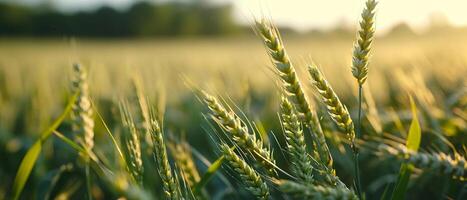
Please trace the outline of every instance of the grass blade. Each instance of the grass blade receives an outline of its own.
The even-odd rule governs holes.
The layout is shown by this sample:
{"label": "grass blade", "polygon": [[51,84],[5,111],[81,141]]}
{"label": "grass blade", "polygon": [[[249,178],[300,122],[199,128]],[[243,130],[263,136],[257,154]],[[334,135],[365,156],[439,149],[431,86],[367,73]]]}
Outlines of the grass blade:
{"label": "grass blade", "polygon": [[35,164],[40,153],[42,148],[42,144],[46,141],[53,132],[62,122],[68,115],[71,110],[74,103],[77,97],[78,93],[75,93],[69,101],[65,109],[61,115],[56,119],[48,129],[41,133],[40,137],[34,144],[27,152],[21,163],[16,175],[13,185],[12,199],[16,200],[18,199],[31,172]]}
{"label": "grass blade", "polygon": [[388,183],[385,188],[381,197],[380,200],[389,200],[390,196],[389,198],[389,192],[391,188],[391,183]]}
{"label": "grass blade", "polygon": [[95,172],[98,176],[106,178],[113,175],[112,171],[107,167],[102,164],[94,153],[90,152],[75,142],[71,140],[59,132],[57,131],[53,131],[54,135],[56,136],[80,154],[89,156],[90,160],[90,166]]}
{"label": "grass blade", "polygon": [[222,165],[225,160],[224,156],[221,156],[210,166],[201,178],[200,180],[195,186],[193,190],[193,193],[196,194],[201,194],[201,191],[204,186],[210,181],[217,171]]}
{"label": "grass blade", "polygon": [[60,187],[62,186],[58,184],[61,178],[65,173],[70,172],[71,172],[74,168],[72,164],[65,164],[54,170],[46,174],[45,178],[41,182],[37,191],[38,196],[37,199],[52,199],[51,196],[53,194],[54,190],[58,189],[57,186]]}
{"label": "grass blade", "polygon": [[421,139],[421,130],[417,115],[417,108],[412,98],[413,97],[410,97],[410,101],[412,114],[412,121],[409,129],[409,133],[407,138],[406,145],[407,149],[415,151],[418,151],[420,145]]}
{"label": "grass blade", "polygon": [[73,141],[69,139],[59,132],[57,131],[52,132],[60,139],[70,146],[72,148],[81,154],[88,154],[88,152],[81,146]]}
{"label": "grass blade", "polygon": [[41,151],[42,147],[42,142],[43,141],[39,140],[29,149],[22,161],[17,173],[13,186],[13,198],[14,200],[18,199],[30,174]]}
{"label": "grass blade", "polygon": [[[105,122],[102,116],[98,110],[99,109],[95,108],[94,109],[98,117],[100,122],[101,122],[105,129],[107,134],[109,135],[119,155],[121,160],[125,163],[126,163],[126,161],[121,149],[119,146],[119,145],[113,134],[108,126]],[[94,106],[94,102],[92,105]]]}
{"label": "grass blade", "polygon": [[[418,151],[420,145],[421,139],[421,130],[417,115],[417,108],[411,96],[410,100],[412,115],[412,121],[410,126],[408,135],[406,141],[406,146],[409,150]],[[391,197],[392,200],[403,200],[406,192],[410,177],[413,166],[405,163],[401,165],[401,166],[396,184]]]}

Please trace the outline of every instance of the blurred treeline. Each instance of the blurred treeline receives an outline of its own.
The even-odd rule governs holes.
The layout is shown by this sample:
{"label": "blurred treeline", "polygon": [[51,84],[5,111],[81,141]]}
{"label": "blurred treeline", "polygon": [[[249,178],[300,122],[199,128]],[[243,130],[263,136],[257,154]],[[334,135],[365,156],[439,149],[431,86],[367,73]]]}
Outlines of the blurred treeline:
{"label": "blurred treeline", "polygon": [[[202,0],[168,1],[158,2],[143,0],[137,1],[131,6],[123,11],[108,6],[104,6],[91,11],[67,12],[62,12],[47,4],[42,5],[28,6],[10,1],[0,1],[0,36],[15,37],[94,37],[102,38],[107,37],[131,38],[138,37],[164,37],[199,36],[251,35],[251,28],[247,25],[242,25],[235,21],[233,14],[233,7],[228,4],[215,4]],[[458,35],[467,33],[467,27],[453,27],[444,15],[434,13],[429,20],[428,28],[421,32],[413,29],[404,22],[394,25],[384,36],[417,37],[421,35],[445,34]],[[354,25],[343,21],[335,24],[334,28],[328,30],[314,29],[304,32],[298,32],[292,28],[282,25],[278,27],[283,35],[305,35],[315,37],[339,37],[354,38],[355,34]]]}
{"label": "blurred treeline", "polygon": [[232,11],[232,7],[226,4],[218,5],[209,4],[202,1],[174,2],[154,3],[142,1],[136,3],[129,8],[122,11],[109,7],[105,6],[93,11],[70,13],[64,13],[51,8],[33,7],[16,4],[0,2],[0,36],[32,36],[37,37],[74,36],[97,37],[122,37],[167,36],[202,35],[223,35],[236,33],[241,27],[234,22]]}

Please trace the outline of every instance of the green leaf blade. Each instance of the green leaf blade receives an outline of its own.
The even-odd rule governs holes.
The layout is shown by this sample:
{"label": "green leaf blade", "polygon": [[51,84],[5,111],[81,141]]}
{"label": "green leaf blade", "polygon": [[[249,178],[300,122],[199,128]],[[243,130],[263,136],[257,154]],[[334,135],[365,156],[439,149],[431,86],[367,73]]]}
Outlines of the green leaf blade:
{"label": "green leaf blade", "polygon": [[418,151],[420,145],[421,139],[421,130],[417,115],[417,108],[411,96],[410,98],[411,107],[412,117],[412,121],[409,129],[409,133],[406,141],[406,145],[407,149],[415,151]]}
{"label": "green leaf blade", "polygon": [[[407,149],[414,151],[418,151],[420,145],[421,139],[421,130],[417,115],[417,108],[414,102],[412,97],[410,95],[410,100],[412,116],[412,121],[410,126],[408,135],[406,141],[406,145]],[[411,173],[413,166],[409,164],[401,164],[401,166],[396,184],[391,197],[392,200],[403,200],[405,196],[409,182]]]}
{"label": "green leaf blade", "polygon": [[18,199],[25,184],[28,179],[29,176],[41,151],[42,147],[42,143],[40,140],[35,142],[33,146],[29,149],[22,161],[17,173],[15,179],[13,186],[13,199]]}
{"label": "green leaf blade", "polygon": [[193,193],[197,194],[201,194],[201,191],[205,185],[209,182],[218,170],[222,165],[225,159],[224,156],[220,156],[214,163],[213,162],[202,177],[200,181],[194,186]]}
{"label": "green leaf blade", "polygon": [[42,144],[48,139],[55,129],[59,128],[58,127],[68,115],[70,111],[71,112],[73,105],[77,99],[78,93],[76,93],[71,98],[62,114],[53,122],[51,126],[47,128],[44,132],[41,133],[39,138],[34,144],[27,152],[21,163],[16,175],[13,185],[12,194],[13,199],[16,200],[18,199],[24,187],[35,164],[42,149]]}

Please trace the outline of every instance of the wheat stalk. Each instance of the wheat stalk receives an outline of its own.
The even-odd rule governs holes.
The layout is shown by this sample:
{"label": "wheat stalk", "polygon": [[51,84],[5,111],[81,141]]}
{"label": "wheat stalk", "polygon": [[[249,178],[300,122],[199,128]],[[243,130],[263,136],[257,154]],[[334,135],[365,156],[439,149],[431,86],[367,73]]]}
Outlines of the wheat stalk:
{"label": "wheat stalk", "polygon": [[200,92],[204,101],[207,105],[211,111],[212,115],[211,116],[223,129],[232,135],[233,139],[237,145],[244,149],[249,151],[259,160],[263,167],[267,170],[270,175],[276,175],[275,166],[275,161],[272,156],[272,153],[267,148],[263,147],[263,143],[261,140],[257,140],[255,135],[250,133],[248,129],[237,115],[232,111],[227,111],[224,106],[220,104],[216,97],[212,96],[203,91]]}
{"label": "wheat stalk", "polygon": [[425,153],[413,151],[406,148],[405,145],[401,144],[395,146],[391,146],[384,144],[380,144],[378,147],[378,153],[382,155],[393,156],[404,161],[405,162],[413,165],[418,168],[431,170],[440,172],[443,174],[454,176],[452,177],[457,178],[464,180],[466,179],[465,174],[466,176],[467,163],[465,157],[457,153],[454,156],[448,155],[442,152],[438,153]]}
{"label": "wheat stalk", "polygon": [[269,190],[267,184],[262,179],[258,173],[241,158],[227,145],[225,143],[220,145],[220,149],[225,158],[233,170],[238,173],[246,188],[248,190],[259,199],[263,199],[264,200],[268,199],[269,195]]}
{"label": "wheat stalk", "polygon": [[358,200],[357,196],[351,191],[345,188],[324,186],[316,184],[304,184],[292,181],[286,180],[278,180],[274,182],[279,186],[279,190],[296,196],[302,199],[347,199]]}
{"label": "wheat stalk", "polygon": [[358,32],[358,37],[353,49],[352,68],[351,66],[353,76],[357,79],[359,85],[363,85],[367,79],[369,54],[370,52],[375,30],[374,25],[375,10],[377,3],[375,0],[369,0],[366,2],[366,6],[361,15],[362,18],[360,22],[360,28]]}
{"label": "wheat stalk", "polygon": [[199,182],[200,180],[200,176],[197,169],[192,156],[189,144],[185,142],[178,143],[172,142],[167,145],[170,149],[174,158],[175,158],[178,167],[179,167],[184,179],[191,188],[193,188],[195,184]]}
{"label": "wheat stalk", "polygon": [[342,104],[337,95],[324,77],[314,63],[308,66],[308,70],[312,78],[312,82],[315,87],[320,95],[323,101],[327,108],[328,112],[333,120],[339,127],[345,131],[350,141],[354,144],[355,136],[354,125],[346,106]]}
{"label": "wheat stalk", "polygon": [[[314,181],[323,180],[328,184],[333,186],[337,185],[341,187],[346,187],[339,179],[335,174],[334,170],[329,168],[321,163],[318,163],[307,153],[306,148],[305,140],[303,132],[301,128],[301,124],[297,117],[295,113],[296,111],[292,104],[286,99],[288,98],[283,97],[281,103],[281,109],[282,125],[284,129],[284,133],[287,143],[287,151],[292,159],[292,169],[293,175],[297,176],[300,180],[306,183],[311,183]],[[314,171],[313,166],[315,169]]]}
{"label": "wheat stalk", "polygon": [[166,150],[163,134],[158,122],[156,119],[151,119],[150,127],[150,131],[153,144],[153,152],[157,165],[157,169],[162,180],[164,193],[168,199],[177,200],[182,198],[180,192],[178,183],[175,178],[172,174],[171,166],[170,166]]}
{"label": "wheat stalk", "polygon": [[256,21],[256,29],[267,49],[267,51],[274,65],[276,70],[282,81],[283,87],[288,97],[295,107],[300,115],[300,118],[307,127],[311,129],[312,133],[314,149],[317,150],[319,157],[314,154],[316,160],[320,160],[328,166],[328,168],[332,169],[332,158],[327,145],[325,139],[319,120],[315,112],[304,93],[303,87],[301,85],[299,79],[291,62],[286,52],[278,31],[273,25],[265,20]]}
{"label": "wheat stalk", "polygon": [[[362,131],[361,127],[362,111],[362,101],[363,85],[367,78],[368,72],[368,68],[369,54],[370,52],[375,30],[374,27],[374,22],[375,10],[377,3],[375,0],[367,0],[366,5],[361,15],[362,18],[360,22],[360,29],[358,32],[357,41],[354,46],[352,62],[352,67],[351,67],[353,76],[357,79],[358,83],[358,109],[357,132],[357,138],[361,138]],[[358,196],[362,199],[361,182],[360,184],[359,155],[358,149],[353,145],[354,160],[355,170],[356,187]]]}
{"label": "wheat stalk", "polygon": [[[74,133],[78,135],[82,135],[84,140],[83,145],[88,153],[87,155],[92,155],[92,150],[94,147],[94,127],[93,112],[90,98],[89,93],[89,86],[87,80],[87,74],[84,68],[83,68],[78,64],[74,64],[73,67],[74,77],[72,83],[72,89],[74,92],[79,94],[77,98],[75,103],[72,108],[72,129]],[[92,199],[91,188],[90,161],[89,156],[84,156],[85,162],[86,162],[85,167],[87,193],[88,199]]]}
{"label": "wheat stalk", "polygon": [[333,120],[338,126],[340,128],[344,130],[348,138],[351,142],[351,146],[353,150],[354,156],[354,164],[355,176],[357,187],[357,192],[361,198],[360,188],[358,160],[358,150],[355,144],[355,134],[354,125],[346,106],[341,103],[338,97],[330,85],[324,77],[316,66],[313,64],[308,66],[308,70],[312,78],[312,82],[315,87],[320,95],[322,100],[326,106],[328,112]]}
{"label": "wheat stalk", "polygon": [[83,135],[84,141],[84,146],[88,151],[92,151],[94,144],[94,127],[93,112],[89,95],[89,86],[87,80],[87,74],[85,70],[82,66],[78,64],[73,65],[74,78],[72,82],[72,90],[79,93],[76,102],[73,107],[72,117],[73,123],[72,129],[75,133],[79,135]]}
{"label": "wheat stalk", "polygon": [[152,146],[151,135],[149,131],[150,121],[150,111],[146,97],[144,94],[144,91],[143,86],[141,82],[141,78],[140,77],[135,75],[132,79],[132,88],[135,92],[133,97],[134,97],[138,104],[138,109],[136,109],[138,114],[137,121],[136,120],[137,129],[139,132],[144,133],[144,141],[150,149]]}
{"label": "wheat stalk", "polygon": [[313,170],[311,157],[307,154],[304,135],[301,126],[301,124],[295,113],[295,109],[291,103],[283,96],[281,104],[281,110],[282,124],[284,129],[284,133],[287,143],[287,151],[292,159],[292,170],[297,177],[303,181],[309,183],[313,182],[313,177],[312,172]]}
{"label": "wheat stalk", "polygon": [[125,134],[125,138],[126,148],[128,152],[129,159],[127,159],[128,165],[129,163],[128,170],[129,172],[137,183],[141,185],[143,181],[143,174],[144,170],[141,152],[141,147],[140,143],[139,134],[132,116],[128,109],[127,105],[122,103],[120,106],[120,110],[122,117],[123,126],[126,130],[130,137],[126,136],[128,134]]}

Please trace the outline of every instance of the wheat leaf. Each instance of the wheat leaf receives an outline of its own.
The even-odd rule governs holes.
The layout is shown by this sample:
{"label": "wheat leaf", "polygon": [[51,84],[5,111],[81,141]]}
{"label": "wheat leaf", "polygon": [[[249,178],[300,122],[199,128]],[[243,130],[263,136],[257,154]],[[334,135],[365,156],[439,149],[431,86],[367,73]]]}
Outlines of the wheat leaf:
{"label": "wheat leaf", "polygon": [[43,143],[48,139],[55,129],[59,128],[58,127],[67,116],[72,109],[72,107],[79,93],[75,93],[71,98],[62,114],[56,119],[48,129],[41,133],[40,137],[34,144],[27,152],[21,163],[16,175],[13,185],[12,196],[14,200],[18,199],[33,168],[41,151]]}
{"label": "wheat leaf", "polygon": [[[412,121],[409,130],[408,136],[406,140],[406,146],[408,150],[418,151],[420,145],[421,139],[421,130],[417,115],[417,108],[414,102],[412,97],[410,97],[410,101],[412,114]],[[400,200],[404,199],[404,198],[410,178],[411,173],[413,166],[409,164],[402,164],[400,169],[398,178],[394,189],[392,195],[391,200]]]}
{"label": "wheat leaf", "polygon": [[196,194],[201,194],[201,191],[204,186],[208,183],[222,165],[225,159],[224,156],[220,156],[207,170],[201,178],[200,180],[195,186],[193,190],[193,193]]}
{"label": "wheat leaf", "polygon": [[415,151],[418,151],[419,145],[420,147],[421,137],[421,130],[417,115],[417,109],[412,97],[410,97],[411,108],[412,114],[412,121],[410,127],[408,136],[406,141],[406,145],[407,149]]}

